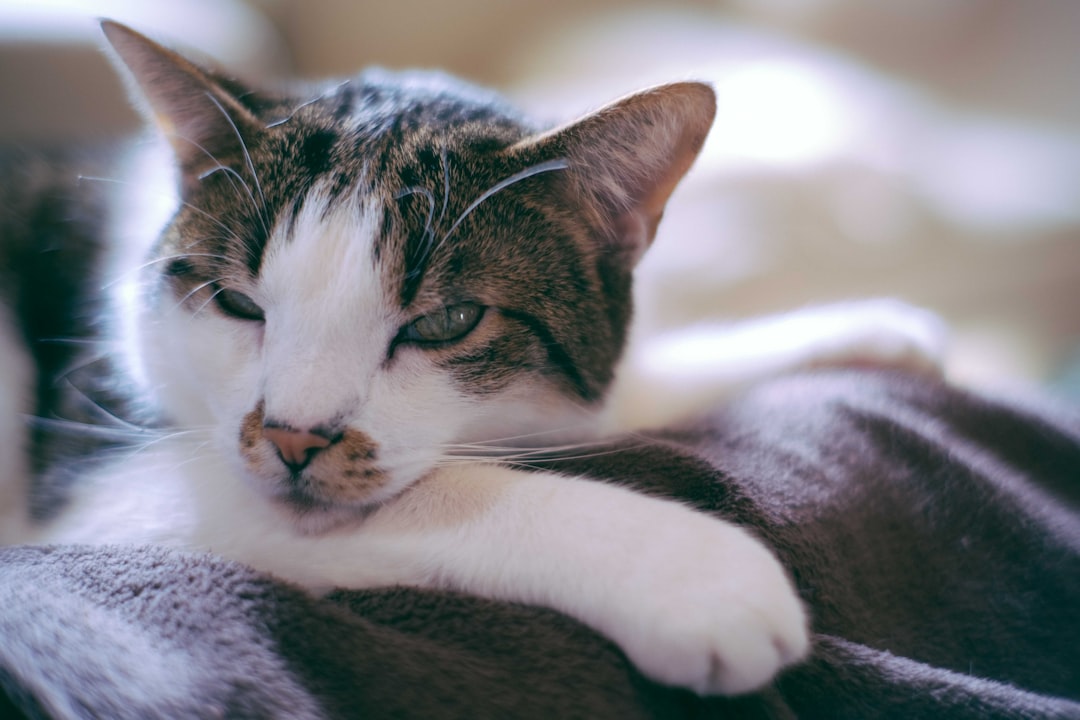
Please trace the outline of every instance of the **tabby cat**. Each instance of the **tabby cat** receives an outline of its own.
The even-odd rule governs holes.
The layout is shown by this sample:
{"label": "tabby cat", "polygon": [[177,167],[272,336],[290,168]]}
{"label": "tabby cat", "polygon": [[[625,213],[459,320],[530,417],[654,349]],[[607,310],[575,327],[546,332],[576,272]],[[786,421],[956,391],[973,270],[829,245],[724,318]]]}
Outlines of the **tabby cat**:
{"label": "tabby cat", "polygon": [[[41,456],[42,437],[66,424],[46,417],[65,403],[30,401],[35,372],[13,318],[0,318],[6,372],[0,390],[0,431],[19,438],[18,412],[43,415],[31,439],[39,454],[27,462],[14,442],[0,449],[8,476],[0,487],[5,542],[153,543],[219,553],[316,590],[401,584],[451,589],[560,609],[612,638],[650,678],[707,693],[740,693],[759,687],[808,651],[807,619],[785,571],[767,548],[745,529],[664,500],[605,484],[526,468],[534,448],[586,448],[605,431],[670,422],[713,400],[731,379],[707,365],[666,384],[638,352],[614,380],[631,322],[631,272],[656,232],[667,198],[697,156],[715,114],[715,95],[705,84],[686,82],[645,90],[555,130],[539,127],[490,93],[437,73],[371,71],[340,83],[259,92],[190,62],[126,27],[106,20],[103,30],[170,156],[138,165],[116,195],[106,230],[111,255],[100,281],[112,298],[97,332],[110,368],[82,398],[125,419],[102,423],[106,450]],[[879,330],[880,313],[904,316],[903,308],[876,305],[855,342],[839,331],[840,346],[773,354],[766,371],[837,357],[926,358],[918,342],[858,344]],[[58,473],[79,479],[63,509],[27,504]],[[176,173],[163,187],[154,177]]]}

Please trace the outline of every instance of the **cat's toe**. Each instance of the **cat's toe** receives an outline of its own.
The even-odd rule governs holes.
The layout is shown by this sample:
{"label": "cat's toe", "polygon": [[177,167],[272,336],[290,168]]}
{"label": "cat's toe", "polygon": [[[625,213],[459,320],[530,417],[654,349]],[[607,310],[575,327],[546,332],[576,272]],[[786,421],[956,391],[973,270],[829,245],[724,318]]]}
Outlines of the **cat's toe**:
{"label": "cat's toe", "polygon": [[793,592],[786,587],[778,591],[791,595],[770,603],[771,607],[761,607],[759,600],[752,604],[730,599],[709,609],[707,618],[700,615],[705,608],[677,610],[679,616],[656,624],[647,654],[636,662],[646,674],[664,683],[689,688],[702,695],[736,695],[754,691],[766,685],[784,668],[804,658],[810,645],[805,616]]}
{"label": "cat's toe", "polygon": [[815,329],[816,341],[807,345],[807,366],[840,367],[845,366],[896,369],[937,377],[943,375],[951,332],[944,320],[933,312],[895,299],[876,299],[807,309],[796,316]]}
{"label": "cat's toe", "polygon": [[752,608],[742,608],[743,612],[731,612],[726,619],[726,628],[718,634],[710,660],[710,671],[696,690],[702,694],[738,695],[759,689],[767,684],[784,668],[803,659],[810,648],[804,613],[796,606],[778,615],[767,615]]}
{"label": "cat's toe", "polygon": [[689,688],[701,694],[737,695],[764,687],[780,670],[805,658],[810,646],[807,615],[782,566],[767,548],[743,530],[728,525],[708,550],[720,551],[714,561],[701,563],[711,571],[693,576],[682,572],[678,589],[654,598],[638,621],[637,630],[622,643],[633,661],[650,677],[667,684]]}
{"label": "cat's toe", "polygon": [[870,329],[865,340],[867,353],[880,364],[930,375],[940,375],[943,371],[950,334],[950,330],[942,318],[933,312],[895,300],[879,300],[868,303],[866,324]]}

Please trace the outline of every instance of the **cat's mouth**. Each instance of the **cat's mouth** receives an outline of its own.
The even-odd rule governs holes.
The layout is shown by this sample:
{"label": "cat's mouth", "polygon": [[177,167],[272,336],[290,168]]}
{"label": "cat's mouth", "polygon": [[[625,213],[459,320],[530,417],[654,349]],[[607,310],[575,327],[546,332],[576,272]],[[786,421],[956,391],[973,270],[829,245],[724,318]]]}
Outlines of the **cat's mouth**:
{"label": "cat's mouth", "polygon": [[268,488],[275,500],[299,514],[309,515],[348,512],[356,514],[375,499],[385,495],[392,476],[379,465],[377,443],[366,433],[353,429],[332,433],[288,429],[265,421],[261,404],[244,417],[241,427],[239,452],[245,468],[255,481]]}

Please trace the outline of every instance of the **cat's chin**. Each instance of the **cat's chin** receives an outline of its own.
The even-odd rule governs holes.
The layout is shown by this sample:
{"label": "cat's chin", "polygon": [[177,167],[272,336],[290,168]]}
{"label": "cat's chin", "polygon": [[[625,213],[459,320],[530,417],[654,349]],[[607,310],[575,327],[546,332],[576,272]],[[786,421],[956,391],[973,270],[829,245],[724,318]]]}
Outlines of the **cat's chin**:
{"label": "cat's chin", "polygon": [[363,521],[377,506],[369,504],[352,506],[328,502],[301,492],[292,492],[287,494],[275,496],[271,499],[281,512],[286,515],[289,521],[298,532],[305,535],[321,535],[345,526],[354,525]]}

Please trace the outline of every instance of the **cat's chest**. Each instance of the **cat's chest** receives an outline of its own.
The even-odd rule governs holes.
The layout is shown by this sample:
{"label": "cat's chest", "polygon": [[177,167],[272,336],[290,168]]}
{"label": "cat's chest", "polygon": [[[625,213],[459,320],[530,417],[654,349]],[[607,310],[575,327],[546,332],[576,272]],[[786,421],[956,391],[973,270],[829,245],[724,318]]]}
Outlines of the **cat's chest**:
{"label": "cat's chest", "polygon": [[232,516],[240,527],[256,515],[250,497],[218,454],[205,451],[205,443],[179,437],[152,442],[140,449],[121,451],[107,461],[100,463],[82,478],[68,505],[56,519],[42,529],[39,541],[50,542],[104,544],[156,544],[193,549],[222,534],[226,517]]}

